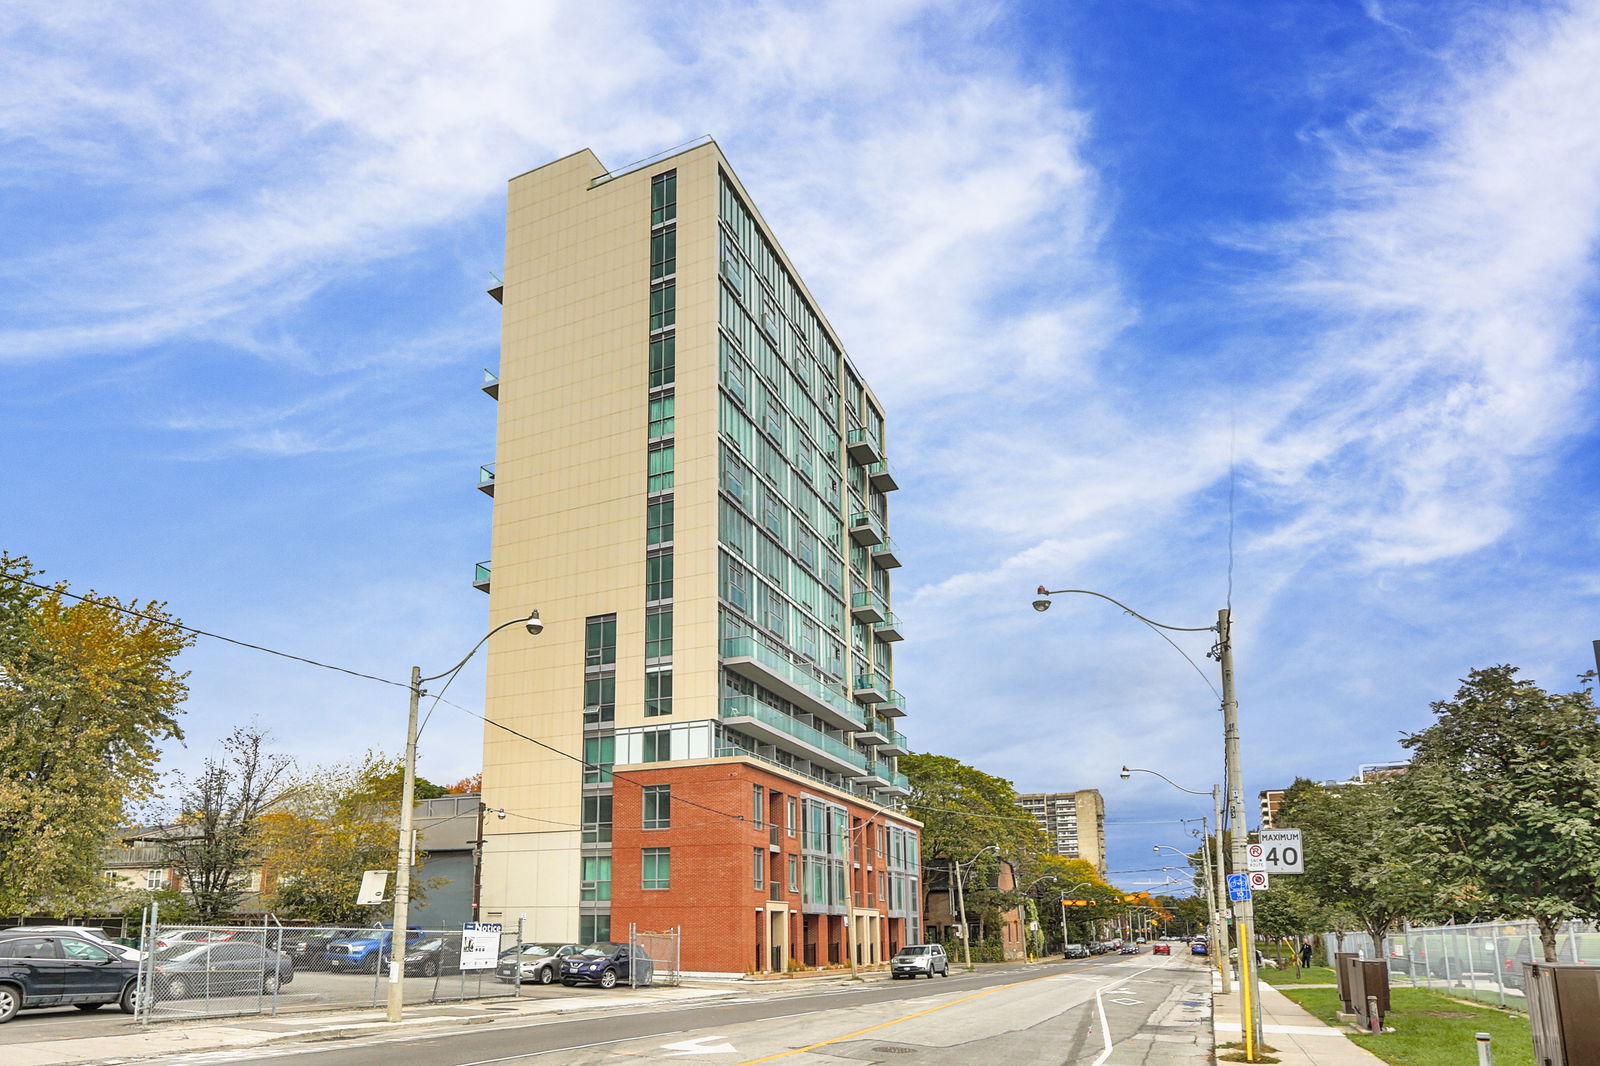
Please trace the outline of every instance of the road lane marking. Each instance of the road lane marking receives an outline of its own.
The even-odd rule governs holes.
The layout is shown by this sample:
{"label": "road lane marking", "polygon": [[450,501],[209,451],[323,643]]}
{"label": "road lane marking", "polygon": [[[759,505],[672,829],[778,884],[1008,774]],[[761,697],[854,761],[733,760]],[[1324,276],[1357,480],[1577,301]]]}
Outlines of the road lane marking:
{"label": "road lane marking", "polygon": [[[736,1049],[720,1035],[714,1035],[661,1045],[662,1049],[670,1052],[672,1056],[695,1054],[727,1054],[736,1053]],[[711,1041],[724,1041],[718,1044],[711,1044]]]}
{"label": "road lane marking", "polygon": [[[1103,994],[1116,985],[1151,971],[1152,966],[1108,983],[1095,990],[1095,999],[1104,1045],[1103,1051],[1090,1066],[1102,1066],[1110,1056],[1113,1050],[1113,1043],[1104,1006]],[[1127,989],[1118,989],[1113,994],[1126,993]]]}

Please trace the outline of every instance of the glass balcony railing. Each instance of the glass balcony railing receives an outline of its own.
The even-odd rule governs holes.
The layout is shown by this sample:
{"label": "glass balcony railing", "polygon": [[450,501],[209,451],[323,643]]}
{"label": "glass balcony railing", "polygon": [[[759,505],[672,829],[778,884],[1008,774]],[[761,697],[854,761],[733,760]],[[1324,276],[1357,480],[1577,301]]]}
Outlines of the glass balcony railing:
{"label": "glass balcony railing", "polygon": [[896,717],[905,715],[905,698],[897,691],[891,690],[884,701],[877,704],[874,708],[876,713],[887,716]]}
{"label": "glass balcony railing", "polygon": [[490,592],[491,576],[491,561],[485,561],[475,564],[475,570],[473,586],[485,592]]}
{"label": "glass balcony railing", "polygon": [[752,718],[797,740],[810,747],[824,752],[857,770],[863,769],[865,759],[847,744],[813,727],[806,725],[750,696],[737,696],[722,699],[721,718]]}
{"label": "glass balcony railing", "polygon": [[855,698],[864,702],[879,702],[888,694],[889,685],[881,678],[874,674],[856,676],[853,688]]}
{"label": "glass balcony railing", "polygon": [[849,526],[850,535],[856,543],[869,546],[881,544],[886,536],[882,521],[872,512],[857,512],[852,515]]}
{"label": "glass balcony railing", "polygon": [[887,613],[880,622],[875,625],[874,632],[877,637],[883,641],[892,642],[904,640],[900,621],[897,616],[892,613]]}
{"label": "glass balcony railing", "polygon": [[[721,652],[723,659],[747,659],[754,662],[760,671],[782,682],[790,691],[778,692],[785,696],[798,695],[797,703],[808,704],[807,709],[846,728],[860,729],[862,724],[859,708],[855,707],[842,691],[752,637],[738,637],[723,640]],[[766,682],[766,677],[756,676],[755,680]]]}
{"label": "glass balcony railing", "polygon": [[886,459],[871,463],[867,468],[867,476],[872,487],[884,492],[897,490],[899,486],[892,469]]}
{"label": "glass balcony railing", "polygon": [[489,369],[485,368],[483,372],[483,377],[482,390],[493,398],[498,400],[499,380],[498,375]]}
{"label": "glass balcony railing", "polygon": [[484,492],[490,496],[494,496],[495,473],[494,464],[480,466],[477,486],[479,490]]}
{"label": "glass balcony railing", "polygon": [[886,537],[882,542],[871,547],[871,558],[873,563],[881,568],[888,569],[897,568],[902,565],[892,539]]}
{"label": "glass balcony railing", "polygon": [[856,621],[871,623],[881,623],[889,614],[887,605],[881,596],[874,590],[869,589],[854,593],[851,601],[852,613]]}
{"label": "glass balcony railing", "polygon": [[847,437],[847,451],[851,459],[863,465],[869,465],[880,461],[884,458],[881,443],[875,435],[862,428],[849,430]]}
{"label": "glass balcony railing", "polygon": [[894,748],[899,749],[903,752],[910,752],[904,734],[881,725],[877,728],[881,734],[887,738],[887,743],[879,748]]}

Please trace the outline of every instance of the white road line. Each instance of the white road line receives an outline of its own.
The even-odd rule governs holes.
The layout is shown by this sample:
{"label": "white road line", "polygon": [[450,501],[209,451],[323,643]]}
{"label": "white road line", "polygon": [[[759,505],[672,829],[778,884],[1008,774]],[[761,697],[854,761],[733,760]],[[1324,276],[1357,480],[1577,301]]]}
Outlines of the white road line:
{"label": "white road line", "polygon": [[1095,1000],[1101,1028],[1104,1049],[1090,1066],[1102,1066],[1110,1056],[1113,1050],[1113,1043],[1102,996],[1105,992],[1126,981],[1150,971],[1154,967],[1148,967],[1132,974],[1119,977],[1095,989]]}

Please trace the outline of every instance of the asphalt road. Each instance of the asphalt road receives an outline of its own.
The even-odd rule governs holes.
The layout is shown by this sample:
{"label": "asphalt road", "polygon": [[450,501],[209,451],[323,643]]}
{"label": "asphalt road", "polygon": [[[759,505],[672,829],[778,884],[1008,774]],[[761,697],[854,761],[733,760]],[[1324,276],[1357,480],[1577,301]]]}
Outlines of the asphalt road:
{"label": "asphalt road", "polygon": [[170,1056],[160,1061],[173,1066],[214,1066],[244,1062],[299,1066],[367,1066],[380,1060],[388,1066],[545,1066],[617,1066],[621,1063],[683,1062],[742,1066],[781,1061],[788,1066],[808,1066],[845,1061],[933,1066],[1003,1063],[1013,1066],[1103,1066],[1115,1051],[1115,1066],[1196,1066],[1207,1061],[1210,1049],[1209,978],[1203,966],[1186,958],[1145,955],[984,969],[975,974],[913,981],[878,981],[863,987],[814,992],[757,993],[706,1005],[684,1005],[635,1012],[396,1035],[349,1041]]}

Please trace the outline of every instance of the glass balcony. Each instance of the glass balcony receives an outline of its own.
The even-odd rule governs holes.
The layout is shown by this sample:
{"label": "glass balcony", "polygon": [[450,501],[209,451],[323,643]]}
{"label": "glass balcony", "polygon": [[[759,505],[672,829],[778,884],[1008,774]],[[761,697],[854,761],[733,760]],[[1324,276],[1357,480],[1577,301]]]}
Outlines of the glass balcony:
{"label": "glass balcony", "polygon": [[888,717],[898,717],[906,715],[904,697],[897,691],[892,690],[887,694],[887,698],[875,705],[874,712]]}
{"label": "glass balcony", "polygon": [[871,548],[871,558],[873,563],[883,569],[890,569],[897,568],[902,565],[892,541],[886,537],[883,542]]}
{"label": "glass balcony", "polygon": [[908,778],[905,774],[886,770],[888,784],[879,790],[901,796],[909,795],[911,791]]}
{"label": "glass balcony", "polygon": [[879,703],[886,699],[889,691],[887,683],[881,678],[875,674],[867,674],[856,677],[853,692],[854,699],[864,703]]}
{"label": "glass balcony", "polygon": [[897,642],[904,639],[900,627],[899,619],[892,613],[888,613],[874,628],[874,633],[877,638],[886,642]]}
{"label": "glass balcony", "polygon": [[867,470],[868,480],[872,487],[882,492],[898,490],[899,486],[891,468],[886,460],[881,460],[870,465]]}
{"label": "glass balcony", "polygon": [[486,290],[487,294],[503,305],[503,282],[497,282],[496,285]]}
{"label": "glass balcony", "polygon": [[840,729],[858,730],[863,727],[861,711],[835,686],[812,673],[808,667],[794,662],[752,637],[726,639],[722,645],[723,665],[730,670],[755,681],[812,714]]}
{"label": "glass balcony", "polygon": [[905,736],[899,732],[885,728],[881,730],[887,737],[887,741],[879,745],[877,751],[880,756],[899,756],[911,754]]}
{"label": "glass balcony", "polygon": [[849,531],[852,538],[857,544],[870,545],[882,544],[885,539],[884,526],[877,516],[869,512],[855,512],[850,520]]}
{"label": "glass balcony", "polygon": [[477,488],[491,497],[494,496],[495,473],[493,464],[480,466]]}
{"label": "glass balcony", "polygon": [[865,768],[865,772],[854,778],[856,782],[872,789],[888,787],[891,783],[890,771],[885,763],[878,760],[870,760]]}
{"label": "glass balcony", "polygon": [[486,368],[483,370],[483,379],[482,390],[492,398],[498,399],[499,382],[498,375]]}
{"label": "glass balcony", "polygon": [[856,734],[856,741],[866,745],[880,746],[888,742],[891,730],[874,716],[868,719],[865,730]]}
{"label": "glass balcony", "polygon": [[725,724],[732,726],[780,749],[802,757],[836,772],[855,776],[862,772],[866,760],[844,742],[803,723],[749,696],[725,697],[721,707],[721,717]]}
{"label": "glass balcony", "polygon": [[491,561],[485,561],[475,564],[475,574],[473,582],[473,586],[486,593],[490,592],[491,576]]}
{"label": "glass balcony", "polygon": [[852,615],[855,621],[872,624],[882,622],[889,614],[887,606],[875,590],[866,590],[853,594],[852,599]]}
{"label": "glass balcony", "polygon": [[881,444],[877,438],[864,429],[852,429],[847,436],[847,452],[850,458],[859,464],[869,465],[879,462],[884,458]]}

